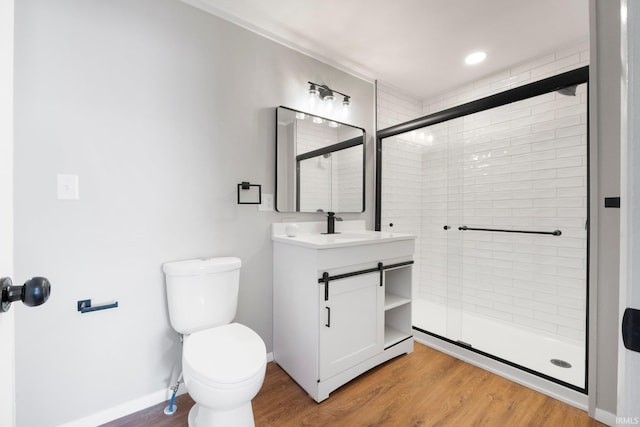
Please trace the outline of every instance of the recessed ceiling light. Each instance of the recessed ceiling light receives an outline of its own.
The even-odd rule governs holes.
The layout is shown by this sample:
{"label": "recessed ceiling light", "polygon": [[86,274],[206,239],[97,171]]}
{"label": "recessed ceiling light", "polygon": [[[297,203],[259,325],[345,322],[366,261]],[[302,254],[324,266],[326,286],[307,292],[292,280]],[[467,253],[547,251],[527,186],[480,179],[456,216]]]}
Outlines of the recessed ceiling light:
{"label": "recessed ceiling light", "polygon": [[486,53],[482,51],[478,51],[470,54],[465,58],[465,64],[470,65],[474,65],[480,63],[485,60],[487,55]]}

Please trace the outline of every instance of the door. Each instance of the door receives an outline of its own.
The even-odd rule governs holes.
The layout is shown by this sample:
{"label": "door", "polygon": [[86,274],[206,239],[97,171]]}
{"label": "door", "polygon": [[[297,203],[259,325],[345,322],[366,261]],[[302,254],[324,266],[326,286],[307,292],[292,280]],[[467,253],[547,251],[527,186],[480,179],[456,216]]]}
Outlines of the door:
{"label": "door", "polygon": [[[620,320],[627,308],[640,310],[640,267],[637,261],[640,248],[639,226],[640,216],[639,212],[640,200],[640,177],[637,166],[640,159],[640,150],[638,146],[640,127],[637,119],[640,96],[640,58],[638,54],[640,50],[640,42],[638,38],[640,21],[640,7],[635,1],[622,1],[622,58],[623,74],[621,95],[622,99],[621,120],[622,135],[621,142],[621,209],[621,240]],[[618,330],[619,343],[618,354],[618,375],[617,424],[638,424],[640,420],[640,387],[637,382],[640,375],[640,352],[626,349],[621,334]],[[638,336],[638,324],[633,329]]]}
{"label": "door", "polygon": [[376,272],[337,280],[329,282],[328,301],[324,299],[324,286],[320,287],[320,353],[319,380],[323,381],[370,358],[383,351],[384,329],[383,294],[383,288],[380,284],[380,275]]}
{"label": "door", "polygon": [[[12,217],[13,209],[12,183],[13,167],[13,17],[14,0],[0,0],[0,201],[1,205],[0,214],[0,276],[4,277],[12,275],[13,259],[12,247],[13,225]],[[14,337],[14,319],[13,309],[5,313],[0,313],[0,426],[15,426],[14,363],[15,346]]]}

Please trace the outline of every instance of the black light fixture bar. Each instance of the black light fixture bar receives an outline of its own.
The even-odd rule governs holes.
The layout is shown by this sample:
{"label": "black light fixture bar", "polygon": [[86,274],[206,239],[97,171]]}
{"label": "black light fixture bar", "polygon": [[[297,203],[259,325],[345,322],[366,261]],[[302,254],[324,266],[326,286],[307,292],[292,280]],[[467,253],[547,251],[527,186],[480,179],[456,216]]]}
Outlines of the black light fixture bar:
{"label": "black light fixture bar", "polygon": [[343,104],[346,102],[349,106],[351,96],[336,90],[329,87],[325,84],[320,84],[309,81],[307,82],[310,86],[309,91],[315,90],[319,96],[323,101],[326,96],[336,93],[344,97]]}

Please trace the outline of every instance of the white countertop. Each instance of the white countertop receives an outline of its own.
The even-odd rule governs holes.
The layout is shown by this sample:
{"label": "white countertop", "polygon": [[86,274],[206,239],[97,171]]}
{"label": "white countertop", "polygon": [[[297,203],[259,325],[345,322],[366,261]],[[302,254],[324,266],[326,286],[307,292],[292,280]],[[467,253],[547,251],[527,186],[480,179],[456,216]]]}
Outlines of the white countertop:
{"label": "white countertop", "polygon": [[293,223],[277,223],[273,224],[272,235],[272,240],[283,243],[317,249],[324,249],[362,245],[377,244],[387,242],[403,240],[411,240],[417,237],[411,234],[386,232],[370,231],[364,229],[364,221],[358,220],[354,221],[336,221],[336,234],[322,234],[326,229],[326,222],[306,222],[294,223],[297,228],[297,232],[295,236],[287,236],[286,230],[288,225]]}

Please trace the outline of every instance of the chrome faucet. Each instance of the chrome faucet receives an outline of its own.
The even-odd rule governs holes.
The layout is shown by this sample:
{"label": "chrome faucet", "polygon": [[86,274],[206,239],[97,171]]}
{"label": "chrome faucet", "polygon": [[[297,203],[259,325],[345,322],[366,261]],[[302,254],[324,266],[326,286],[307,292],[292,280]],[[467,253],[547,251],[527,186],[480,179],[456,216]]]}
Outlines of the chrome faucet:
{"label": "chrome faucet", "polygon": [[339,232],[337,233],[335,231],[335,221],[342,221],[342,218],[338,217],[336,217],[334,212],[328,212],[327,215],[327,231],[325,234],[339,234]]}

